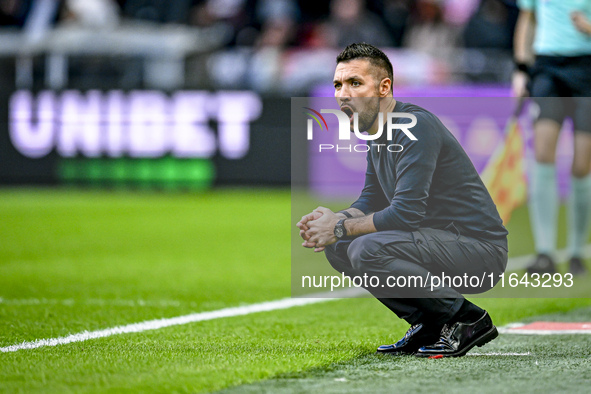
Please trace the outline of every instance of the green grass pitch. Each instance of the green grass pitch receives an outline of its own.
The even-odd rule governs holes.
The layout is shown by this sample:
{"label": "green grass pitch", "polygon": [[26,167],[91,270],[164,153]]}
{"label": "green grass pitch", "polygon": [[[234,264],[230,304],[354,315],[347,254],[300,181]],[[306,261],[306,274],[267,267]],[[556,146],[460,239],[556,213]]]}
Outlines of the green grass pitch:
{"label": "green grass pitch", "polygon": [[[289,190],[250,189],[225,189],[199,194],[30,189],[2,189],[0,199],[0,347],[38,339],[51,338],[159,318],[165,318],[290,297],[290,252],[294,231]],[[375,300],[363,298],[342,300],[196,323],[57,346],[0,354],[0,392],[94,393],[99,392],[130,392],[192,393],[217,391],[258,393],[357,392],[534,392],[583,391],[591,387],[591,344],[589,336],[520,337],[505,335],[474,353],[530,353],[526,356],[469,356],[459,359],[431,360],[374,356],[376,345],[390,343],[408,328]],[[497,325],[537,318],[591,321],[591,299],[483,299],[477,301],[490,312]],[[512,257],[533,252],[526,209],[519,209],[509,225]],[[315,200],[294,194],[294,214],[313,207]],[[320,255],[311,258],[325,264]],[[303,255],[310,251],[296,249]]]}

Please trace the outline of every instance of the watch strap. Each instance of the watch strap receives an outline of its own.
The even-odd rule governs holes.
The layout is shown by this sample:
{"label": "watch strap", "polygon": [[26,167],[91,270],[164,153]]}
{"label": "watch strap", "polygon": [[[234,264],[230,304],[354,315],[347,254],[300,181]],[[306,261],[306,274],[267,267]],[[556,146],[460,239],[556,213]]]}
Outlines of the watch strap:
{"label": "watch strap", "polygon": [[344,215],[348,218],[352,218],[353,217],[350,213],[345,210],[342,210],[337,213],[342,213]]}

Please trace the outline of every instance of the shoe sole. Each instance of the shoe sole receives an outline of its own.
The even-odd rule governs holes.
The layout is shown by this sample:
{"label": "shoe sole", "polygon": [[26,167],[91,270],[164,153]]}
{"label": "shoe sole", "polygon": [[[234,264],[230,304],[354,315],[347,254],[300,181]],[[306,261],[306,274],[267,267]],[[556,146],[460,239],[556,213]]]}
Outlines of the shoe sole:
{"label": "shoe sole", "polygon": [[413,351],[407,350],[387,351],[382,351],[376,350],[375,354],[385,355],[398,356],[414,355],[418,351],[418,347]]}
{"label": "shoe sole", "polygon": [[459,357],[463,356],[473,348],[476,346],[481,347],[498,337],[498,330],[494,325],[490,330],[481,336],[476,339],[460,351],[453,353],[443,354],[445,353],[425,353],[425,354],[418,352],[416,354],[417,357],[421,357],[425,358],[430,357],[437,356],[437,358],[444,357]]}
{"label": "shoe sole", "polygon": [[411,356],[416,354],[416,350],[415,352],[400,352],[402,351],[396,352],[384,352],[376,351],[375,354],[378,355],[385,355],[394,357],[403,356]]}

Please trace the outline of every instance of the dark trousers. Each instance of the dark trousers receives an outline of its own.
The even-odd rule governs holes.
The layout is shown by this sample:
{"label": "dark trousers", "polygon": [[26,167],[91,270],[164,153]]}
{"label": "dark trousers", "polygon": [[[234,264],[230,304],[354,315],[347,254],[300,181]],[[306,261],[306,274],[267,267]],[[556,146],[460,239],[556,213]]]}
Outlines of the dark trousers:
{"label": "dark trousers", "polygon": [[[507,260],[507,251],[494,244],[461,235],[456,231],[422,228],[414,232],[394,231],[385,231],[364,235],[351,241],[340,241],[325,248],[325,255],[334,269],[350,277],[375,276],[379,278],[379,287],[363,286],[399,317],[413,325],[419,323],[442,325],[449,321],[458,311],[464,302],[463,294],[472,294],[485,292],[494,286],[499,280],[499,275],[505,271]],[[420,276],[422,280],[415,280],[413,287],[389,287],[380,285],[387,283],[388,277],[400,277],[410,278]],[[433,275],[443,275],[450,277],[463,277],[462,285],[457,287],[449,286],[449,281],[434,287]],[[478,277],[479,286],[476,286],[476,279],[464,286],[472,276]]]}
{"label": "dark trousers", "polygon": [[571,117],[575,131],[591,132],[591,55],[583,56],[537,56],[536,61],[531,71],[529,87],[530,94],[538,105],[540,110],[538,119],[551,119],[561,125],[566,117]]}

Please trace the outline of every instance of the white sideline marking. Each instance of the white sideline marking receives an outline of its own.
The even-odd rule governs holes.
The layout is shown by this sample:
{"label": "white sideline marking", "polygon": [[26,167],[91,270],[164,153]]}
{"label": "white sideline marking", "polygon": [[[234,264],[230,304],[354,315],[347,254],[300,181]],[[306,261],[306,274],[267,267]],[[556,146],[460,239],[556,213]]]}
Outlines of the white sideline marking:
{"label": "white sideline marking", "polygon": [[[137,300],[124,300],[116,299],[112,300],[98,299],[84,299],[80,300],[68,299],[29,298],[23,299],[7,299],[0,297],[0,304],[9,305],[25,306],[34,305],[62,305],[66,306],[83,305],[114,306],[143,307],[179,307],[183,304],[179,301],[171,300],[166,300],[152,301],[139,299]],[[198,303],[192,302],[186,302],[185,304],[192,307],[196,307]]]}
{"label": "white sideline marking", "polygon": [[479,353],[473,352],[475,353],[467,353],[466,356],[528,356],[533,355],[529,352],[525,353],[505,352],[507,353],[496,352],[484,353]]}
{"label": "white sideline marking", "polygon": [[317,293],[315,297],[330,296],[333,298],[290,298],[236,307],[227,308],[219,310],[213,311],[190,314],[173,318],[159,319],[94,331],[88,331],[57,338],[37,340],[0,348],[0,352],[13,352],[24,349],[33,349],[46,346],[54,346],[93,339],[128,333],[134,333],[197,322],[221,318],[238,316],[267,311],[271,311],[341,299],[345,297],[354,297],[363,294],[365,290],[358,288],[353,288],[341,291],[328,293]]}
{"label": "white sideline marking", "polygon": [[[140,332],[196,322],[244,315],[261,312],[277,310],[336,300],[348,297],[359,297],[367,292],[361,288],[351,288],[340,291],[321,293],[313,295],[320,298],[290,298],[237,307],[232,307],[214,311],[204,312],[164,319],[159,319],[94,331],[87,331],[63,337],[37,340],[0,348],[0,352],[13,352],[24,349],[33,349],[46,346],[54,346],[93,339],[106,337],[120,334]],[[510,258],[508,262],[507,271],[523,269],[530,263],[535,255],[529,255]],[[569,334],[589,333],[588,331],[578,330],[562,331],[544,330],[531,330],[534,335]],[[557,261],[567,260],[567,251],[563,249],[558,251],[555,256]],[[591,257],[591,243],[582,250],[584,257]],[[509,326],[498,328],[499,333],[518,333],[515,331],[508,332]],[[520,330],[519,334],[529,334],[528,330]],[[4,300],[0,297],[0,304]]]}

